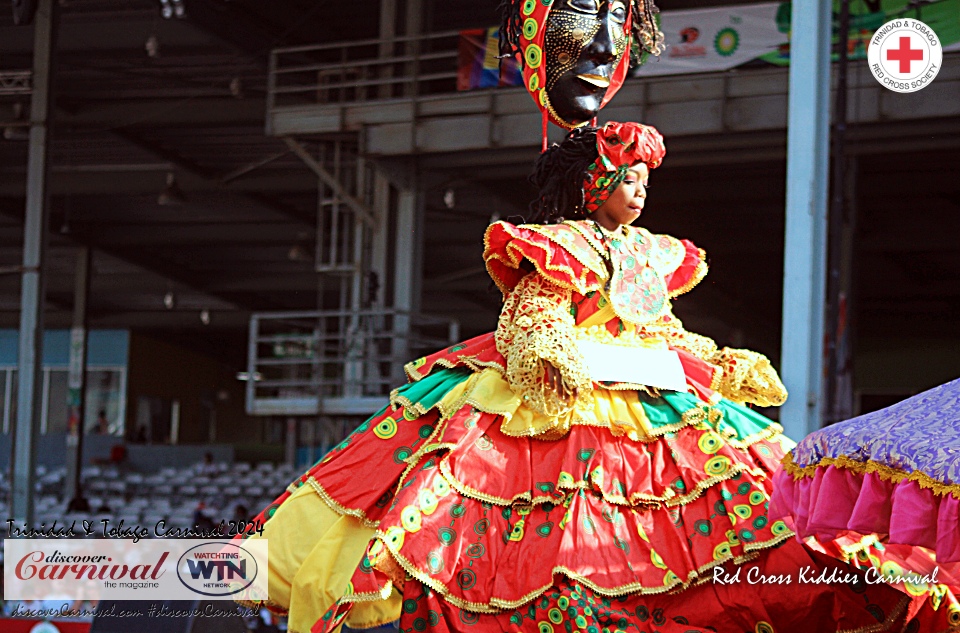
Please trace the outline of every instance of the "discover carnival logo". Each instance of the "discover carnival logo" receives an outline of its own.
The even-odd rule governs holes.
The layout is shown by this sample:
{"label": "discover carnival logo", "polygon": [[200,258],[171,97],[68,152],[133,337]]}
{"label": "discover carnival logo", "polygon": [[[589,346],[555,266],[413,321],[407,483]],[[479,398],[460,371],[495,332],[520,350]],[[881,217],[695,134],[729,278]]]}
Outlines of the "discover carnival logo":
{"label": "discover carnival logo", "polygon": [[926,24],[918,20],[910,18],[898,18],[888,22],[878,29],[870,41],[867,52],[867,58],[871,71],[879,83],[890,90],[901,93],[909,93],[918,91],[930,84],[936,76],[942,64],[943,52],[941,43],[935,32]]}
{"label": "discover carnival logo", "polygon": [[4,539],[4,598],[10,600],[46,600],[50,599],[89,600],[193,600],[199,595],[256,602],[268,600],[268,544],[266,539],[248,539],[242,542],[193,539],[146,539],[135,542],[125,539],[58,539],[52,542],[46,539]]}

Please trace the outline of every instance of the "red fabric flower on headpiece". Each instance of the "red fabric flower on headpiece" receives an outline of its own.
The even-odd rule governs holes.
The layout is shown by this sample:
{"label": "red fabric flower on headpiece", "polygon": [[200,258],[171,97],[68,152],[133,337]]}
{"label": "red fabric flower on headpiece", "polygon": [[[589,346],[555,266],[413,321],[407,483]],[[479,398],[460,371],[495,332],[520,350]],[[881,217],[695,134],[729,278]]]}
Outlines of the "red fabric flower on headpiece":
{"label": "red fabric flower on headpiece", "polygon": [[652,170],[661,164],[666,151],[662,136],[654,127],[635,123],[609,122],[597,131],[597,140],[598,160],[590,165],[583,185],[584,193],[584,208],[586,215],[596,211],[623,181],[629,168],[643,162]]}

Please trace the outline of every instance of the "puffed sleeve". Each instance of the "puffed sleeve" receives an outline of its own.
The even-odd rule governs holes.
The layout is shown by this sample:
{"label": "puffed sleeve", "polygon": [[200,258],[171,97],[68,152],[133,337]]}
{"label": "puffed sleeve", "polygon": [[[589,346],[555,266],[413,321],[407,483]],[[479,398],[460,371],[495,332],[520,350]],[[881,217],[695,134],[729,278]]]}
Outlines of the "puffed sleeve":
{"label": "puffed sleeve", "polygon": [[544,369],[540,361],[545,359],[558,369],[568,393],[576,390],[580,399],[590,392],[592,383],[574,336],[574,320],[570,310],[571,292],[537,273],[529,273],[506,295],[495,336],[497,349],[507,360],[506,378],[511,387],[523,400],[525,405],[543,414],[553,417],[568,413],[575,406],[575,402],[566,402],[544,382]]}
{"label": "puffed sleeve", "polygon": [[785,403],[787,392],[776,371],[765,355],[750,350],[729,348],[719,348],[713,339],[684,329],[680,321],[671,315],[668,328],[663,333],[671,347],[685,351],[714,367],[714,372],[711,388],[730,400],[739,403],[747,403],[763,406],[778,406]]}
{"label": "puffed sleeve", "polygon": [[667,275],[665,279],[670,297],[674,298],[690,291],[707,275],[708,269],[706,262],[706,253],[688,240],[679,240],[683,250],[683,257],[675,269]]}
{"label": "puffed sleeve", "polygon": [[713,362],[721,367],[723,371],[718,391],[725,397],[733,401],[741,403],[747,402],[761,406],[780,406],[786,401],[787,392],[776,371],[766,356],[749,350],[729,348],[725,347],[716,354]]}

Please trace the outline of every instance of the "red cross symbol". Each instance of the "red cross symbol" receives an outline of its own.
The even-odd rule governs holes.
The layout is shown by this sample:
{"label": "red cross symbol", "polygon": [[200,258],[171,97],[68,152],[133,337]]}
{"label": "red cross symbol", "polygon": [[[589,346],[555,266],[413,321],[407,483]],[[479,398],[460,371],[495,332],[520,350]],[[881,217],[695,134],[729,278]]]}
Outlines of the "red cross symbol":
{"label": "red cross symbol", "polygon": [[910,73],[910,66],[912,61],[922,61],[924,56],[922,49],[914,49],[910,48],[910,36],[903,36],[899,38],[899,49],[891,49],[887,51],[887,59],[890,61],[899,61],[899,73]]}

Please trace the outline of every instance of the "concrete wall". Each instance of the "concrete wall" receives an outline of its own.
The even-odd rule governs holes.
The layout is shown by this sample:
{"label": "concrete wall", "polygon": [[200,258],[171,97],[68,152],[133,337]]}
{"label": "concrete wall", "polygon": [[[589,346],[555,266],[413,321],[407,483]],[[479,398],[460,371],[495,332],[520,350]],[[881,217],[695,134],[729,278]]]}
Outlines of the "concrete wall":
{"label": "concrete wall", "polygon": [[234,369],[216,360],[187,349],[137,334],[131,334],[128,382],[127,428],[128,438],[136,434],[138,404],[141,398],[153,398],[169,402],[178,401],[180,405],[179,444],[205,443],[211,440],[209,425],[211,409],[216,419],[214,442],[245,443],[261,441],[261,421],[245,414],[243,383],[237,380]]}

